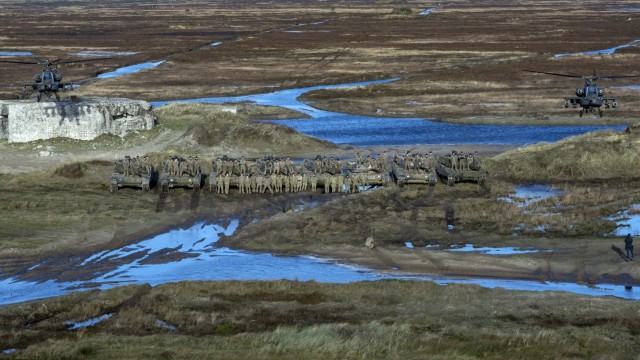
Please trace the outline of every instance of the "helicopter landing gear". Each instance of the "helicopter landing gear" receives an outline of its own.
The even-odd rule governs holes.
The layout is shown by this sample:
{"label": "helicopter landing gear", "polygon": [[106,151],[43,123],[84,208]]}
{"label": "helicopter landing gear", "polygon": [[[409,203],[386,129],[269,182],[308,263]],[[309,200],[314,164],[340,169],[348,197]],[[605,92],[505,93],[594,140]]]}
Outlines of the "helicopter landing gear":
{"label": "helicopter landing gear", "polygon": [[581,109],[579,113],[579,116],[582,117],[584,113],[584,109]]}
{"label": "helicopter landing gear", "polygon": [[56,91],[55,96],[56,99],[59,103],[60,101],[60,97],[58,93]]}
{"label": "helicopter landing gear", "polygon": [[599,108],[598,111],[599,116],[602,118],[603,117],[603,113],[602,109]]}

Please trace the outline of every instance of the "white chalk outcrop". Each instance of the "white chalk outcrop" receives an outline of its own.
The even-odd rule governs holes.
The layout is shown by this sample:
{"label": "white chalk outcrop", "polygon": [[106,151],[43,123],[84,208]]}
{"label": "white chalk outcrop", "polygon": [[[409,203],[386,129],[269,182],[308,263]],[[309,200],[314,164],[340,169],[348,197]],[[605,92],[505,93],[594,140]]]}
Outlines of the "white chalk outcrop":
{"label": "white chalk outcrop", "polygon": [[132,131],[149,130],[154,126],[155,119],[149,103],[145,101],[116,98],[83,97],[76,99],[57,102],[9,101],[0,100],[0,138],[7,138],[9,142],[27,142],[36,140],[63,137],[82,140],[91,140],[103,134],[110,134],[123,136]]}

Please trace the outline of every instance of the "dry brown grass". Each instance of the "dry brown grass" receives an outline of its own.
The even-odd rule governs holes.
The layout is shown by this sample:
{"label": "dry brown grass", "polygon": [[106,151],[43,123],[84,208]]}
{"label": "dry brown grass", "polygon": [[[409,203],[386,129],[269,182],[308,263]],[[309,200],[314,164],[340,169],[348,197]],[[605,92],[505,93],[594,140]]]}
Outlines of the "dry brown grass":
{"label": "dry brown grass", "polygon": [[[189,358],[215,355],[225,358],[386,358],[400,356],[404,358],[421,358],[427,350],[433,358],[489,357],[498,359],[539,358],[552,351],[554,357],[617,356],[635,351],[640,345],[637,341],[638,328],[634,303],[614,298],[593,298],[560,293],[516,292],[465,285],[439,286],[430,282],[392,281],[365,282],[341,285],[284,281],[260,282],[232,282],[191,282],[161,285],[157,287],[135,286],[117,288],[102,292],[85,292],[52,299],[4,307],[0,313],[0,338],[4,348],[18,348],[18,358],[65,358],[89,356],[93,358]],[[64,324],[68,320],[78,321],[111,312],[112,317],[86,329],[69,333]],[[176,327],[175,332],[157,324],[157,319]],[[312,296],[314,301],[298,301]]]}

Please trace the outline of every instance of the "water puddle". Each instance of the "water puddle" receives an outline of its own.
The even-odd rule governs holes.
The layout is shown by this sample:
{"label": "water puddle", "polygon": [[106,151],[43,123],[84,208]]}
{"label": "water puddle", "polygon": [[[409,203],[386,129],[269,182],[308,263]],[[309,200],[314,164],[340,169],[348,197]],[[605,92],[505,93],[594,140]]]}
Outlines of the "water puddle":
{"label": "water puddle", "polygon": [[640,204],[634,204],[628,209],[614,215],[606,219],[615,221],[618,227],[616,229],[613,233],[613,235],[620,236],[625,236],[629,234],[636,237],[640,237]]}
{"label": "water puddle", "polygon": [[17,352],[17,349],[13,349],[14,348],[10,349],[5,349],[0,352],[3,354],[13,354]]}
{"label": "water puddle", "polygon": [[640,7],[628,7],[624,8],[609,8],[606,10],[611,11],[640,11]]}
{"label": "water puddle", "polygon": [[176,327],[161,320],[157,319],[155,322],[156,325],[163,328],[173,331],[176,331],[177,329]]}
{"label": "water puddle", "polygon": [[528,185],[524,185],[516,186],[515,189],[516,193],[507,197],[498,198],[499,201],[504,201],[517,204],[518,207],[526,207],[532,204],[543,200],[561,195],[562,191],[556,189],[543,184],[532,184]]}
{"label": "water puddle", "polygon": [[65,324],[71,326],[66,330],[70,331],[95,325],[113,316],[113,314],[106,314],[98,317],[93,318],[80,322],[67,321]]}
{"label": "water puddle", "polygon": [[405,246],[410,249],[413,249],[414,247],[413,243],[411,242],[405,242]]}
{"label": "water puddle", "polygon": [[213,42],[215,43],[211,43],[208,47],[214,47],[219,46],[223,44],[223,42]]}
{"label": "water puddle", "polygon": [[567,53],[557,54],[553,56],[557,58],[574,55],[609,55],[613,54],[618,50],[624,48],[637,46],[638,43],[640,43],[640,39],[626,44],[607,49],[601,50],[596,50],[583,52],[573,53]]}
{"label": "water puddle", "polygon": [[104,73],[97,75],[97,78],[101,79],[112,78],[130,74],[147,69],[155,67],[165,62],[165,59],[157,62],[149,62],[132,65],[120,68],[115,70],[116,71]]}
{"label": "water puddle", "polygon": [[[333,259],[323,259],[310,256],[277,256],[237,250],[217,246],[216,243],[220,236],[232,234],[238,226],[238,220],[233,220],[226,227],[221,225],[198,223],[189,228],[173,230],[141,242],[110,251],[104,251],[88,257],[74,267],[73,271],[94,274],[85,281],[63,281],[51,280],[34,282],[13,278],[0,280],[0,305],[9,304],[61,295],[77,291],[92,289],[105,289],[128,284],[149,284],[153,286],[170,282],[210,280],[277,280],[281,279],[335,283],[344,283],[385,279],[402,279],[434,281],[440,284],[454,283],[471,283],[486,287],[501,287],[514,290],[557,291],[567,291],[595,296],[610,295],[640,300],[640,292],[625,291],[623,285],[612,285],[604,284],[597,287],[567,283],[485,279],[454,278],[403,273],[398,269],[392,273],[343,264]],[[105,319],[100,317],[79,323],[71,323],[72,329],[91,325],[90,321],[101,321]],[[64,270],[55,269],[47,273],[55,278],[64,274]],[[515,249],[512,251],[526,251],[527,249]],[[405,246],[414,246],[411,242]]]}
{"label": "water puddle", "polygon": [[138,54],[138,52],[119,52],[100,50],[84,50],[86,51],[74,52],[76,53],[71,53],[71,55],[83,57],[97,57],[118,56],[130,56]]}
{"label": "water puddle", "polygon": [[430,15],[434,13],[437,9],[437,7],[433,7],[435,8],[430,8],[422,11],[418,14],[423,16],[427,15]]}
{"label": "water puddle", "polygon": [[626,86],[613,86],[609,88],[616,89],[627,89],[640,90],[640,85],[630,85]]}
{"label": "water puddle", "polygon": [[248,102],[266,106],[277,106],[295,110],[308,116],[310,118],[286,120],[265,120],[265,121],[287,126],[307,135],[339,144],[349,144],[357,146],[372,146],[428,144],[445,144],[449,145],[462,144],[525,145],[543,141],[552,142],[566,137],[604,129],[624,130],[626,126],[534,126],[451,124],[431,121],[420,118],[395,118],[362,116],[319,110],[297,99],[304,93],[317,90],[367,86],[392,82],[399,79],[384,80],[310,87],[284,90],[263,94],[228,97],[200,98],[168,101],[152,102],[153,108],[172,103],[231,103]]}
{"label": "water puddle", "polygon": [[472,244],[466,244],[464,245],[452,245],[448,251],[457,252],[478,252],[482,254],[491,255],[508,255],[525,254],[543,252],[550,252],[550,250],[541,250],[533,248],[500,247],[499,248],[491,247],[476,247]]}
{"label": "water puddle", "polygon": [[19,57],[24,56],[32,56],[34,55],[30,52],[23,52],[5,51],[0,51],[0,56],[15,56]]}

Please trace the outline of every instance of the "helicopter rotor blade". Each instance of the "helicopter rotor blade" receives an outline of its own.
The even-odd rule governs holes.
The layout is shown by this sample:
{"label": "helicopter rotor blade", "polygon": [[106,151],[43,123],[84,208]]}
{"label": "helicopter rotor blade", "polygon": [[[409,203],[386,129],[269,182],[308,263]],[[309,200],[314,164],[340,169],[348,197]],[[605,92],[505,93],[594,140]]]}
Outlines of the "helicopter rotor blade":
{"label": "helicopter rotor blade", "polygon": [[627,78],[635,78],[640,77],[640,75],[612,75],[610,76],[599,76],[596,78],[601,79],[610,79]]}
{"label": "helicopter rotor blade", "polygon": [[557,73],[547,72],[528,70],[522,70],[526,72],[527,72],[543,74],[558,76],[568,77],[577,78],[582,78],[584,77],[579,75],[573,74],[567,74]]}
{"label": "helicopter rotor blade", "polygon": [[56,62],[58,62],[58,64],[64,64],[77,63],[94,61],[105,60],[113,59],[115,57],[105,57],[101,58],[96,58],[77,60],[70,60],[60,61],[60,59],[55,61]]}
{"label": "helicopter rotor blade", "polygon": [[5,63],[9,63],[26,64],[37,64],[39,63],[34,61],[26,62],[28,61],[23,61],[5,60],[0,60],[0,62]]}

